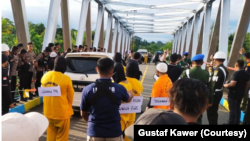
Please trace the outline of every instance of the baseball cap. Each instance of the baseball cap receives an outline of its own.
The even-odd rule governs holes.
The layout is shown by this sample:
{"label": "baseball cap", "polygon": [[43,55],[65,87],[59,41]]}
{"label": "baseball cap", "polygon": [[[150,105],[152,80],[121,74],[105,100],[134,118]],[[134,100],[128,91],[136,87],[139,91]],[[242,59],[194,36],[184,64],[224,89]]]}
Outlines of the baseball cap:
{"label": "baseball cap", "polygon": [[174,113],[174,112],[169,110],[159,109],[150,108],[150,109],[145,112],[139,117],[135,123],[135,124],[128,127],[125,131],[125,135],[133,141],[134,139],[134,125],[183,125],[188,125],[188,124],[183,117],[178,114]]}
{"label": "baseball cap", "polygon": [[156,67],[157,71],[161,72],[162,73],[166,73],[168,71],[168,67],[166,63],[159,63]]}
{"label": "baseball cap", "polygon": [[2,129],[5,129],[3,130],[2,131],[2,141],[18,141],[16,140],[25,141],[35,141],[39,140],[39,136],[40,138],[46,130],[49,124],[48,119],[43,115],[39,113],[35,112],[31,112],[24,115],[19,113],[9,113],[2,116]]}

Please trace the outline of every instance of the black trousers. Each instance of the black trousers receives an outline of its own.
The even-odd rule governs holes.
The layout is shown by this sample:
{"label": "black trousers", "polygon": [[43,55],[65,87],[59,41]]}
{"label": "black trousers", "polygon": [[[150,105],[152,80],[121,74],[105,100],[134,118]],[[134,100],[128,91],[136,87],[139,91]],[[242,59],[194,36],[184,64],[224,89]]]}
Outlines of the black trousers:
{"label": "black trousers", "polygon": [[41,79],[43,75],[43,71],[38,71],[36,74],[36,80],[35,84],[36,92],[35,91],[36,95],[38,95],[38,87],[42,86],[41,85]]}
{"label": "black trousers", "polygon": [[244,117],[243,124],[244,125],[250,125],[250,98],[248,98],[248,101],[247,110]]}
{"label": "black trousers", "polygon": [[[29,89],[28,83],[27,79],[29,75],[28,72],[18,72],[19,80],[19,90],[28,89]],[[23,91],[21,91],[19,92],[21,99],[23,99]]]}
{"label": "black trousers", "polygon": [[229,115],[229,124],[234,125],[239,125],[240,121],[241,111],[240,107],[242,99],[242,97],[240,100],[231,98],[228,98],[229,110],[230,110]]}
{"label": "black trousers", "polygon": [[[11,91],[15,91],[16,89],[16,79],[17,77],[16,76],[12,76],[11,79]],[[13,102],[15,102],[14,96],[16,92],[11,92],[12,96]]]}
{"label": "black trousers", "polygon": [[6,103],[3,104],[2,102],[2,113],[0,114],[4,115],[8,113],[9,113],[9,105],[4,104]]}
{"label": "black trousers", "polygon": [[207,116],[209,123],[209,125],[217,125],[218,123],[218,114],[219,104],[223,94],[223,91],[219,91],[221,92],[215,92],[215,95],[213,97],[213,102],[212,106],[207,109]]}

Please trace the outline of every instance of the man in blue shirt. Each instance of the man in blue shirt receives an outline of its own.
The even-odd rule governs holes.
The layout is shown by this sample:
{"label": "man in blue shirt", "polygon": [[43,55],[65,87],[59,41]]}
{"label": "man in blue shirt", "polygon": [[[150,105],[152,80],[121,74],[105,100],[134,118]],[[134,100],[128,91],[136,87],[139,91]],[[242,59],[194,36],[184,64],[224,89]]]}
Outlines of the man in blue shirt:
{"label": "man in blue shirt", "polygon": [[123,138],[121,129],[119,107],[122,101],[126,102],[130,102],[133,96],[128,94],[126,89],[121,85],[114,83],[112,83],[111,78],[113,74],[114,63],[111,59],[107,58],[102,58],[98,60],[96,70],[99,75],[99,79],[95,80],[97,81],[85,87],[82,93],[81,103],[80,105],[81,115],[84,120],[88,122],[87,139],[89,141],[99,140],[114,141],[122,141]]}

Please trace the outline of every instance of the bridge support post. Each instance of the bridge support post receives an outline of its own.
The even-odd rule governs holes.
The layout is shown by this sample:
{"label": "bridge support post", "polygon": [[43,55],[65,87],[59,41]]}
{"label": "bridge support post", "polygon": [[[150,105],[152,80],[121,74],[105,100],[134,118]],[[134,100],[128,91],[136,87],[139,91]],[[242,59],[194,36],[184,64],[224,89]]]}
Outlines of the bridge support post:
{"label": "bridge support post", "polygon": [[249,25],[250,19],[250,7],[249,9],[250,2],[249,0],[245,0],[244,7],[243,5],[243,10],[237,27],[236,32],[231,49],[230,54],[229,60],[228,62],[228,66],[234,66],[234,64],[239,57],[239,53],[238,53],[243,44],[247,31]]}
{"label": "bridge support post", "polygon": [[123,32],[123,28],[121,23],[120,26],[119,30],[120,29],[119,31],[118,42],[117,48],[117,52],[120,52],[122,39]]}
{"label": "bridge support post", "polygon": [[88,11],[90,0],[83,0],[82,2],[81,13],[80,17],[79,26],[77,34],[76,45],[78,46],[83,44],[85,29],[86,31],[86,24],[88,13],[89,9]]}
{"label": "bridge support post", "polygon": [[117,19],[115,19],[115,24],[113,36],[112,43],[112,51],[113,55],[117,50],[116,47],[117,49],[116,44],[117,44],[118,30],[119,24]]}
{"label": "bridge support post", "polygon": [[196,54],[198,43],[198,27],[199,21],[200,13],[196,13],[193,20],[195,20],[193,22],[193,26],[192,41],[192,54],[189,56],[192,57],[196,55]]}
{"label": "bridge support post", "polygon": [[186,24],[184,24],[182,28],[183,28],[182,34],[181,47],[179,54],[182,55],[183,53],[185,43],[186,33]]}
{"label": "bridge support post", "polygon": [[179,30],[180,32],[179,31],[179,36],[178,39],[179,37],[178,42],[177,54],[180,54],[181,46],[182,42],[182,38],[183,28],[182,26]]}
{"label": "bridge support post", "polygon": [[177,50],[178,51],[179,40],[180,32],[179,30],[175,32],[177,33],[177,34],[175,48],[175,53],[178,54]]}
{"label": "bridge support post", "polygon": [[187,33],[188,31],[187,35],[186,48],[186,52],[188,52],[188,56],[191,57],[192,55],[192,49],[193,39],[194,25],[194,18],[193,16],[190,20],[189,18],[188,25],[188,29]]}
{"label": "bridge support post", "polygon": [[[219,46],[219,51],[220,51],[224,52],[228,57],[228,36],[229,30],[230,14],[230,4],[231,0],[221,0],[222,4],[221,6],[222,6],[221,12],[220,25],[220,29]],[[227,57],[224,63],[225,66],[227,66],[227,59],[228,61]]]}
{"label": "bridge support post", "polygon": [[186,46],[187,38],[188,30],[189,29],[188,26],[189,21],[188,23],[187,21],[185,29],[185,33],[184,44],[183,49],[181,53],[182,56],[183,54],[186,50]]}
{"label": "bridge support post", "polygon": [[88,9],[87,17],[86,26],[86,45],[88,46],[88,50],[91,46],[92,48],[92,37],[91,22],[91,2],[89,2]]}
{"label": "bridge support post", "polygon": [[48,15],[47,24],[45,33],[44,38],[42,52],[48,45],[48,43],[53,42],[54,42],[57,26],[59,11],[59,9],[61,5],[61,0],[51,0],[50,3],[50,7]]}
{"label": "bridge support post", "polygon": [[198,42],[196,52],[196,54],[201,54],[202,52],[202,46],[203,40],[204,26],[204,22],[205,14],[204,12],[201,23],[200,31],[198,35],[199,35],[198,38]]}
{"label": "bridge support post", "polygon": [[101,39],[101,33],[103,32],[101,32],[103,21],[104,9],[104,5],[100,3],[99,2],[98,9],[97,22],[95,32],[95,34],[93,46],[97,48],[99,47],[100,40],[104,40],[103,39],[103,38]]}
{"label": "bridge support post", "polygon": [[123,51],[125,47],[126,35],[126,30],[127,29],[123,28],[123,35],[121,45],[120,52],[123,56]]}
{"label": "bridge support post", "polygon": [[101,23],[100,37],[99,46],[97,47],[104,47],[104,14],[103,12],[102,25]]}
{"label": "bridge support post", "polygon": [[218,44],[219,39],[220,27],[220,20],[221,16],[220,18],[221,12],[221,1],[220,1],[217,14],[216,19],[214,25],[213,31],[210,38],[210,42],[209,49],[206,61],[208,62],[211,61],[210,58],[210,56],[214,54],[216,52],[216,48]]}
{"label": "bridge support post", "polygon": [[176,52],[174,52],[175,48],[175,45],[176,33],[175,34],[174,32],[173,37],[172,49],[171,52],[172,54]]}
{"label": "bridge support post", "polygon": [[64,51],[68,50],[66,49],[68,48],[72,48],[71,45],[72,47],[71,40],[71,33],[69,19],[69,11],[68,0],[62,0],[61,5],[61,10],[62,22],[63,38]]}
{"label": "bridge support post", "polygon": [[[205,7],[204,14],[204,27],[203,31],[204,29],[203,35],[202,50],[202,54],[204,54],[205,55],[204,60],[208,60],[206,59],[210,57],[209,55],[208,57],[209,47],[210,32],[211,22],[211,16],[212,6],[212,2],[208,2],[204,7]],[[205,69],[206,65],[203,65],[202,68]]]}
{"label": "bridge support post", "polygon": [[11,0],[11,3],[13,14],[15,25],[16,32],[17,38],[19,43],[23,43],[23,44],[26,50],[27,49],[27,45],[30,40],[29,30],[27,18],[25,4],[25,0]]}
{"label": "bridge support post", "polygon": [[106,32],[105,41],[104,48],[105,48],[107,52],[111,53],[111,49],[112,49],[110,44],[111,34],[112,36],[112,31],[113,17],[111,13],[108,13],[108,20]]}

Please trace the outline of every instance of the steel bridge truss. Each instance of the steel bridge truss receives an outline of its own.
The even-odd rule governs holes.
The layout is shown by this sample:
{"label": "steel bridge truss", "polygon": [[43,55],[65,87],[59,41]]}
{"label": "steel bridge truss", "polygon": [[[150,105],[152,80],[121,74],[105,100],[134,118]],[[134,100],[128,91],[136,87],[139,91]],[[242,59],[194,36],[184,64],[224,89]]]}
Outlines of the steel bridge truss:
{"label": "steel bridge truss", "polygon": [[[95,33],[93,45],[92,46],[91,23],[91,0],[81,0],[81,11],[79,25],[77,35],[76,45],[82,45],[84,38],[84,34],[86,31],[86,42],[89,47],[104,47],[108,53],[120,52],[123,54],[130,49],[131,49],[132,37],[135,33],[163,33],[173,35],[173,40],[172,53],[176,53],[181,54],[188,51],[190,57],[201,53],[205,55],[205,61],[209,61],[209,58],[216,50],[217,45],[219,41],[219,50],[228,53],[228,47],[229,20],[230,16],[230,4],[231,0],[219,0],[219,5],[214,27],[211,36],[210,34],[212,5],[215,0],[175,0],[177,3],[168,3],[157,5],[149,5],[136,3],[137,0],[94,0],[98,5],[98,10]],[[51,0],[42,50],[43,51],[49,42],[54,42],[56,33],[59,10],[61,6],[62,23],[64,46],[64,50],[71,47],[71,36],[69,16],[69,0]],[[250,0],[245,0],[244,3],[242,13],[239,20],[234,40],[228,58],[225,62],[225,65],[233,66],[235,62],[239,57],[238,51],[242,46],[249,25],[250,17]],[[14,18],[17,33],[18,41],[24,43],[25,47],[30,40],[29,32],[24,0],[11,0],[11,2]],[[107,25],[105,40],[104,39],[104,14],[105,10],[108,14]],[[195,5],[196,9],[191,9],[188,7],[194,7]]]}

